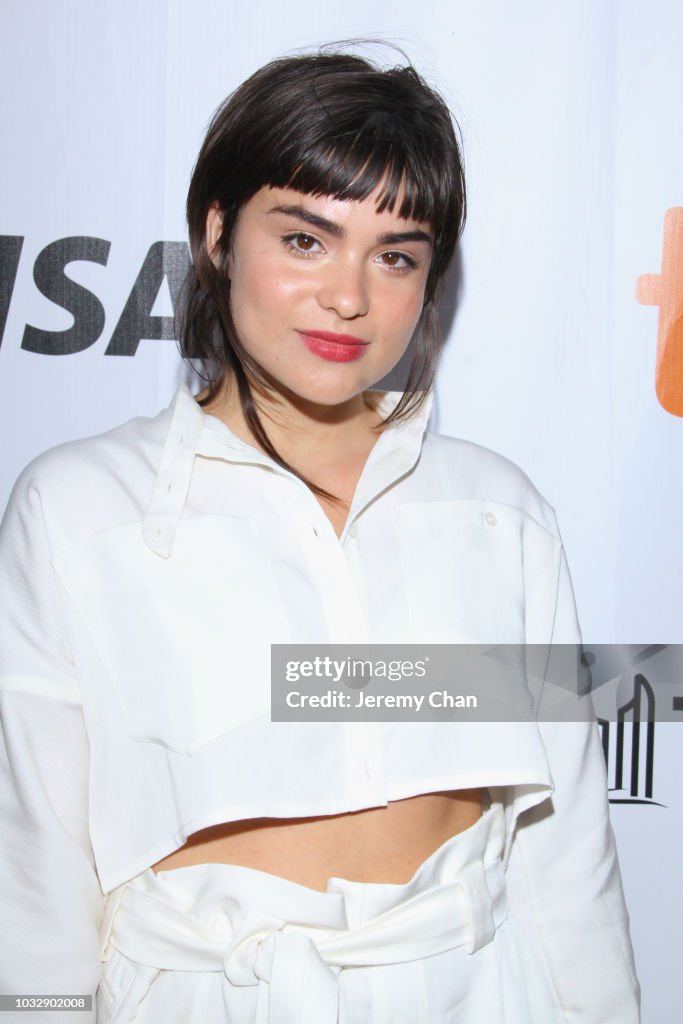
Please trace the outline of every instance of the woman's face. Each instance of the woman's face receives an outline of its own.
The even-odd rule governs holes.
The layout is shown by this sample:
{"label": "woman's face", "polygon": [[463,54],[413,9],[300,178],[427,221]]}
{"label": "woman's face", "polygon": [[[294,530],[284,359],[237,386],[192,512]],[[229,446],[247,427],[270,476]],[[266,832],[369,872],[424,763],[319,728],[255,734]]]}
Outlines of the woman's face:
{"label": "woman's face", "polygon": [[[229,265],[232,315],[241,343],[286,395],[327,406],[349,402],[395,367],[409,342],[421,314],[432,249],[432,232],[426,224],[404,219],[389,211],[377,212],[375,194],[362,201],[343,201],[325,196],[315,197],[292,190],[264,187],[241,208],[234,230]],[[220,214],[212,209],[206,225],[210,249],[220,233]]]}

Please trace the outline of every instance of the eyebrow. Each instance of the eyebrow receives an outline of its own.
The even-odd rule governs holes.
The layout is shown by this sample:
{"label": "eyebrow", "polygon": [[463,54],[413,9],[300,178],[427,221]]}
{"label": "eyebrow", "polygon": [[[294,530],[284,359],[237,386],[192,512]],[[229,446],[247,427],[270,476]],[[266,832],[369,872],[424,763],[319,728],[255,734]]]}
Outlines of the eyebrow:
{"label": "eyebrow", "polygon": [[[314,213],[303,206],[296,204],[291,205],[277,205],[268,210],[269,214],[283,214],[294,217],[337,238],[343,238],[346,232],[340,224]],[[427,232],[418,229],[409,231],[384,233],[377,238],[378,244],[399,244],[407,242],[424,242],[431,246],[433,245],[433,239]]]}

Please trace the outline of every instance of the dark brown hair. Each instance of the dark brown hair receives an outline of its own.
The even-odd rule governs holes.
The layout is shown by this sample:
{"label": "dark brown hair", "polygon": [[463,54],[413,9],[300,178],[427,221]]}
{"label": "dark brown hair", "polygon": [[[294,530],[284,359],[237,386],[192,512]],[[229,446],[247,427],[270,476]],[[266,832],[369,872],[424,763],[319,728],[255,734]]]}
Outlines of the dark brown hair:
{"label": "dark brown hair", "polygon": [[[429,223],[435,237],[421,318],[416,332],[414,356],[403,397],[386,422],[409,415],[423,400],[435,373],[440,343],[435,299],[437,288],[451,258],[465,219],[465,186],[461,155],[451,115],[443,100],[410,65],[383,69],[356,55],[328,52],[275,60],[256,72],[222,103],[211,120],[194,169],[187,198],[187,216],[193,264],[185,286],[181,325],[181,351],[184,357],[201,361],[210,388],[204,403],[215,397],[227,372],[234,374],[245,419],[264,450],[281,465],[291,470],[271,445],[254,404],[250,379],[268,389],[273,384],[242,346],[231,316],[227,267],[233,231],[240,208],[264,186],[289,187],[304,193],[360,201],[381,187],[377,208],[393,210],[399,201],[398,216]],[[222,211],[222,233],[211,259],[206,242],[206,217],[213,203]],[[326,493],[306,480],[317,494]]]}

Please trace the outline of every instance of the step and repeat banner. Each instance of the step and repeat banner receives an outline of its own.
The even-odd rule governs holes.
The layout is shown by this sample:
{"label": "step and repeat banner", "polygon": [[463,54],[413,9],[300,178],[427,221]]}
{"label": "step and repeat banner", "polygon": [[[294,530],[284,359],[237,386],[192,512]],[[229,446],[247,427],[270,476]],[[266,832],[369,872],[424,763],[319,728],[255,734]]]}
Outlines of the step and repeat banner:
{"label": "step and repeat banner", "polygon": [[[35,455],[59,442],[103,431],[132,416],[154,414],[192,374],[178,359],[172,316],[188,255],[183,213],[188,177],[209,117],[221,98],[272,57],[338,40],[377,38],[398,45],[447,98],[462,128],[470,199],[467,231],[448,281],[443,308],[444,346],[432,424],[443,433],[468,437],[519,463],[557,510],[571,565],[585,640],[594,644],[657,645],[683,643],[683,473],[683,133],[681,129],[683,7],[678,0],[548,3],[540,1],[464,3],[347,0],[342,11],[299,0],[238,5],[225,0],[72,0],[60,3],[8,0],[4,6],[1,75],[4,187],[0,199],[0,417],[2,427],[1,506],[21,468]],[[683,897],[680,862],[683,840],[682,747],[683,686],[673,681],[672,707],[649,729],[631,720],[604,725],[612,807],[643,990],[645,1024],[676,1020]],[[366,44],[385,64],[401,61],[394,50]]]}

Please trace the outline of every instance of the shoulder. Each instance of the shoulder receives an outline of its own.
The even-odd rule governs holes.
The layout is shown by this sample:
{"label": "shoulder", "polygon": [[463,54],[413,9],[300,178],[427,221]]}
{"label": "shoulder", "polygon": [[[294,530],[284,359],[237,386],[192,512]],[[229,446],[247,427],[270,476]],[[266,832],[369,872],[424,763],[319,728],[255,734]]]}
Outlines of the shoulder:
{"label": "shoulder", "polygon": [[19,479],[41,487],[50,487],[57,483],[65,483],[64,473],[68,475],[68,482],[80,483],[102,482],[109,476],[123,470],[127,473],[140,461],[158,461],[168,427],[169,413],[167,409],[152,418],[137,417],[101,434],[57,445],[38,456],[25,469]]}
{"label": "shoulder", "polygon": [[141,518],[150,495],[170,421],[170,410],[166,409],[153,418],[139,417],[98,435],[58,445],[33,459],[20,475],[12,491],[5,516],[4,528],[10,528],[12,523],[26,526],[36,514],[42,518],[48,534],[58,547],[64,547],[113,524]]}
{"label": "shoulder", "polygon": [[502,505],[517,511],[557,537],[559,533],[554,509],[519,466],[501,454],[470,441],[439,434],[426,433],[420,463],[438,483],[439,489],[444,499]]}

